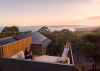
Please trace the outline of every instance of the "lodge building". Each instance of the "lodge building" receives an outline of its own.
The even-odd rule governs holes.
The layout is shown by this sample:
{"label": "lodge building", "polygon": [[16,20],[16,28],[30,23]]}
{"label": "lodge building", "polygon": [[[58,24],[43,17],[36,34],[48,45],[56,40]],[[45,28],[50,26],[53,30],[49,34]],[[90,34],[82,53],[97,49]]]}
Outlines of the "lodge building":
{"label": "lodge building", "polygon": [[[13,36],[1,39],[0,40],[0,71],[73,71],[74,67],[74,62],[72,52],[70,47],[69,53],[67,59],[67,63],[57,63],[57,60],[60,58],[62,58],[57,56],[52,56],[46,55],[46,50],[48,46],[52,41],[38,32],[32,32],[32,33],[17,35],[18,36]],[[27,47],[30,47],[32,49],[32,53],[36,56],[34,56],[36,60],[28,60],[24,59],[24,52]]]}

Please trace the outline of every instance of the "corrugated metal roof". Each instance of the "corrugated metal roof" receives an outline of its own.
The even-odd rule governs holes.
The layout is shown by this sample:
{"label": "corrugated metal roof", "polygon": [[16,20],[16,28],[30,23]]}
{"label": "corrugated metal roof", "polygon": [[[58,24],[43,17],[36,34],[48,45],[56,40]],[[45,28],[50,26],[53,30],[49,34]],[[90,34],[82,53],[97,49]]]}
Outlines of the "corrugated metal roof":
{"label": "corrugated metal roof", "polygon": [[32,34],[31,32],[32,42],[35,43],[42,43],[44,47],[45,45],[45,47],[48,46],[51,42],[52,41],[40,33],[38,32],[33,32]]}
{"label": "corrugated metal roof", "polygon": [[48,38],[46,37],[41,34],[37,32],[34,32],[32,33],[31,34],[33,42],[38,43],[39,43],[45,40],[46,39]]}
{"label": "corrugated metal roof", "polygon": [[49,39],[47,39],[41,42],[45,48],[46,47],[51,43],[51,40]]}
{"label": "corrugated metal roof", "polygon": [[10,43],[17,41],[15,40],[20,40],[28,37],[31,35],[26,34],[22,34],[20,35],[14,36],[1,39],[0,40],[0,46]]}
{"label": "corrugated metal roof", "polygon": [[17,40],[13,39],[13,37],[9,37],[1,39],[0,40],[0,46],[10,43],[15,41]]}
{"label": "corrugated metal roof", "polygon": [[0,46],[10,43],[14,42],[14,41],[23,39],[28,37],[32,37],[32,42],[35,43],[39,43],[43,44],[44,47],[47,47],[51,42],[51,40],[46,37],[38,32],[33,32],[31,33],[18,35],[17,36],[4,38],[0,40]]}

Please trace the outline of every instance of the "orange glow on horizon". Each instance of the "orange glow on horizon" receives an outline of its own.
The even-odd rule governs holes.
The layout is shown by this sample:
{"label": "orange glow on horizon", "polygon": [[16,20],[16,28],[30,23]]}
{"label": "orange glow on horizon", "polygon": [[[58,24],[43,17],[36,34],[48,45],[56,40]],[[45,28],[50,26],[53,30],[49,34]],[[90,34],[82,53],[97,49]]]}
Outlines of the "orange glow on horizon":
{"label": "orange glow on horizon", "polygon": [[[43,25],[50,26],[55,26],[68,25],[89,25],[98,26],[99,25],[100,27],[100,18],[98,19],[99,18],[93,19],[94,18],[90,19],[77,19],[71,20],[61,19],[57,20],[59,19],[48,19],[50,20],[46,19],[35,19],[29,18],[27,19],[11,19],[13,20],[9,19],[5,20],[4,19],[0,20],[0,23],[4,23],[5,27],[6,25],[10,26],[14,24],[14,25],[19,26],[45,26]],[[1,26],[2,26],[2,25],[1,24]]]}

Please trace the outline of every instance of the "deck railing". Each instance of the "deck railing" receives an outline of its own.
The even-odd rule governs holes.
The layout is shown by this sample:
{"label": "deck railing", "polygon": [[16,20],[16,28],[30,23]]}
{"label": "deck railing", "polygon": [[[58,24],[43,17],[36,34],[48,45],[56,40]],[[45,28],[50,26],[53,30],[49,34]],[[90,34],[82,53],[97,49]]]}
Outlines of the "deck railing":
{"label": "deck railing", "polygon": [[24,60],[10,59],[0,59],[0,71],[73,71],[74,70],[74,66],[69,64],[70,65],[59,64],[47,63],[41,62],[37,62],[29,60]]}
{"label": "deck railing", "polygon": [[0,58],[0,71],[74,71],[74,63],[72,51],[71,46],[68,54],[68,55],[70,59],[70,64],[66,64],[54,63],[38,62],[29,60],[22,60],[16,59],[4,58]]}
{"label": "deck railing", "polygon": [[68,54],[68,55],[70,59],[70,64],[66,64],[54,63],[38,62],[29,60],[25,60],[13,59],[9,59],[1,58],[0,61],[0,71],[74,71],[74,63],[72,51],[71,46]]}
{"label": "deck railing", "polygon": [[69,46],[69,49],[68,56],[70,59],[70,64],[74,65],[73,53],[72,52],[71,46]]}

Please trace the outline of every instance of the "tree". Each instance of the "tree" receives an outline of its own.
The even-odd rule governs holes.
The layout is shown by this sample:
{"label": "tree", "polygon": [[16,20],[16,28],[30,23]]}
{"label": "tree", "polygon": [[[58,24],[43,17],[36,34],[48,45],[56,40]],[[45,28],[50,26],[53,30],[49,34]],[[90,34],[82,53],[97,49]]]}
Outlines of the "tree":
{"label": "tree", "polygon": [[70,33],[69,29],[62,29],[61,32],[64,33],[68,33],[69,34]]}
{"label": "tree", "polygon": [[25,31],[25,33],[32,33],[32,31],[28,30],[30,31]]}
{"label": "tree", "polygon": [[90,33],[82,32],[72,32],[67,29],[64,29],[60,31],[52,31],[54,32],[48,31],[50,30],[46,27],[42,27],[39,31],[40,32],[47,37],[52,40],[52,43],[50,45],[48,49],[50,51],[48,51],[50,55],[56,55],[54,56],[58,55],[57,56],[62,53],[63,49],[63,46],[66,42],[68,39],[70,41],[72,48],[74,52],[81,51],[85,54],[90,58],[93,58],[95,61],[100,60],[100,52],[99,54],[100,50],[100,33],[98,32],[90,32],[92,33],[88,32]]}
{"label": "tree", "polygon": [[84,48],[83,48],[85,53],[91,58],[95,61],[100,61],[100,52],[99,54],[100,50],[100,42],[99,44],[100,40],[100,33],[94,32],[90,32],[92,33],[88,33],[82,36],[83,42],[84,40],[84,46],[83,44]]}
{"label": "tree", "polygon": [[50,44],[48,51],[49,49],[49,54],[51,55],[55,55],[56,56],[60,55],[63,49],[63,42],[64,44],[63,40],[62,35],[60,31],[54,31],[50,33],[49,38],[50,39],[52,40],[51,46]]}
{"label": "tree", "polygon": [[50,32],[50,30],[46,27],[44,26],[37,31],[41,33],[47,32]]}
{"label": "tree", "polygon": [[10,27],[6,27],[2,30],[2,34],[7,36],[11,36],[19,34],[19,30],[18,27],[14,26]]}
{"label": "tree", "polygon": [[66,42],[66,40],[69,40],[71,36],[69,35],[71,35],[71,31],[70,31],[67,29],[63,29],[60,31],[62,35],[62,37],[64,40],[62,41]]}
{"label": "tree", "polygon": [[[61,55],[62,52],[64,48],[63,46],[70,36],[71,34],[71,32],[68,29],[64,29],[60,31],[53,31],[53,32],[50,32],[50,31],[44,31],[42,30],[42,32],[41,33],[50,39],[49,39],[52,40],[52,42],[48,49],[49,51],[48,51],[50,55],[55,55],[55,56]],[[41,29],[39,30],[40,31]],[[43,28],[42,28],[43,29]],[[44,28],[45,29],[45,28]]]}

